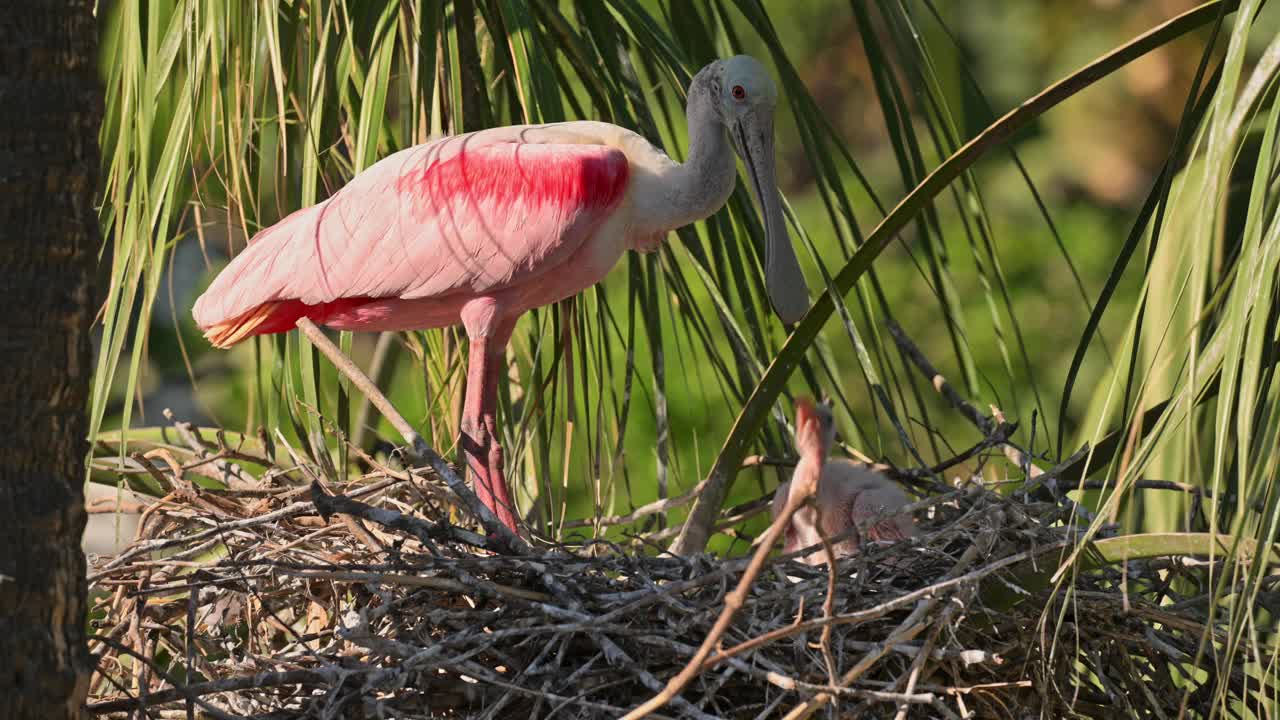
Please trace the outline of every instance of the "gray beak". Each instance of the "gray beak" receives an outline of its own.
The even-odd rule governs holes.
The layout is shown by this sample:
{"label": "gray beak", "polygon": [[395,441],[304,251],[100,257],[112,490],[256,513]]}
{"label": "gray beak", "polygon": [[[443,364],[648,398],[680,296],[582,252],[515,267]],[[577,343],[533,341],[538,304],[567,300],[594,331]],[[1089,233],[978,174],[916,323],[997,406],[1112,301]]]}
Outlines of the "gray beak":
{"label": "gray beak", "polygon": [[746,114],[733,125],[731,133],[738,151],[744,161],[761,214],[766,234],[766,260],[765,265],[766,287],[773,308],[783,322],[789,324],[797,322],[809,308],[808,289],[787,232],[776,178],[773,133],[773,120],[771,114],[757,111]]}

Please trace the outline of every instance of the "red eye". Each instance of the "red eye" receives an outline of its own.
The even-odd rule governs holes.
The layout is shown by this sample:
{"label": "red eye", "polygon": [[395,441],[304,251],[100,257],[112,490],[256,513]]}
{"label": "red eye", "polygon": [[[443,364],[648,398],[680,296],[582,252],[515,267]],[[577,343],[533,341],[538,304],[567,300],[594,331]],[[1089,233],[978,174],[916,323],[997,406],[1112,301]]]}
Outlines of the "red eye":
{"label": "red eye", "polygon": [[733,97],[738,100],[743,100],[746,96],[746,92],[744,88],[740,85],[736,85],[732,87],[731,92]]}

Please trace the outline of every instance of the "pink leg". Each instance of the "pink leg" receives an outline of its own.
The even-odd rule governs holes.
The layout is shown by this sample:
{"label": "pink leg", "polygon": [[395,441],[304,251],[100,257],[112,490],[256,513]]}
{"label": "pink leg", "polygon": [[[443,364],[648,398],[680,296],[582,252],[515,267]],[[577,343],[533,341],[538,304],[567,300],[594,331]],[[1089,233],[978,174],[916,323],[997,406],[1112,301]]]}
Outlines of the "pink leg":
{"label": "pink leg", "polygon": [[486,432],[491,441],[488,448],[487,465],[490,476],[495,479],[499,505],[511,515],[511,522],[514,523],[515,507],[510,497],[510,490],[505,478],[504,452],[499,440],[499,435],[496,424],[497,398],[498,385],[502,371],[505,367],[505,344],[501,346],[491,346],[487,348],[489,359],[486,364],[485,390],[481,408],[481,418]]}
{"label": "pink leg", "polygon": [[497,303],[489,298],[482,298],[467,305],[461,314],[470,340],[467,385],[461,428],[461,440],[468,463],[475,477],[475,489],[478,497],[508,528],[518,532],[515,510],[505,478],[503,457],[496,426],[497,384],[506,346],[513,324],[499,317]]}

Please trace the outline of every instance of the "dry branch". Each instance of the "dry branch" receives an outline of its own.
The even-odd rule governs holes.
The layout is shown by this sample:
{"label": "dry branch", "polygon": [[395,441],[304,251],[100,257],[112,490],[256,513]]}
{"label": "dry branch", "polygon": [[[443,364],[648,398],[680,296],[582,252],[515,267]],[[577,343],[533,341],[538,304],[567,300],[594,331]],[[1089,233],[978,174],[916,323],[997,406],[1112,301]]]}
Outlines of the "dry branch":
{"label": "dry branch", "polygon": [[[778,556],[721,560],[602,552],[585,545],[521,557],[484,551],[490,539],[450,525],[444,505],[422,504],[414,484],[375,475],[334,484],[318,498],[321,510],[352,514],[380,532],[386,551],[375,551],[339,525],[317,526],[314,511],[293,511],[286,492],[265,496],[226,496],[231,521],[173,500],[158,504],[135,548],[146,548],[162,533],[171,557],[128,551],[93,583],[109,594],[100,602],[102,662],[88,709],[97,716],[167,717],[195,698],[226,716],[340,717],[358,715],[491,717],[618,717],[661,690],[683,668],[697,668],[662,711],[669,717],[754,717],[772,706],[775,716],[837,700],[843,714],[889,718],[907,706],[907,716],[998,717],[1009,708],[1039,708],[1052,717],[1087,712],[1086,697],[1046,680],[1105,664],[1109,685],[1145,713],[1176,716],[1180,696],[1150,679],[1177,676],[1194,659],[1205,622],[1192,597],[1179,596],[1160,579],[1163,573],[1207,577],[1210,568],[1154,561],[1129,563],[1127,614],[1116,568],[1091,569],[1065,583],[1072,600],[1024,582],[1027,567],[1053,572],[1053,557],[1077,542],[1070,530],[1041,521],[1062,512],[1051,504],[1026,505],[973,486],[915,503],[923,533],[908,543],[868,543],[860,555],[838,560],[833,567],[800,565]],[[1045,636],[1030,632],[1046,605],[1068,621]],[[988,605],[988,589],[1024,586],[1014,604]],[[1241,670],[1226,674],[1230,693],[1260,690]],[[156,669],[134,677],[129,652],[147,657]],[[1194,695],[1191,714],[1208,714],[1212,694]],[[726,616],[725,590],[739,587],[737,611]],[[703,660],[696,641],[723,632]],[[191,682],[174,685],[185,666],[190,646]],[[412,470],[429,484],[435,476]]]}
{"label": "dry branch", "polygon": [[[808,716],[828,705],[849,716],[949,717],[1105,715],[1116,707],[1140,716],[1209,716],[1221,696],[1239,700],[1277,691],[1276,683],[1245,673],[1245,662],[1266,662],[1272,647],[1251,647],[1197,688],[1189,678],[1208,667],[1198,653],[1202,637],[1225,638],[1226,627],[1204,618],[1202,587],[1226,573],[1223,559],[1211,565],[1170,558],[1131,560],[1122,568],[1093,564],[1050,585],[1059,557],[1079,549],[1081,535],[1055,502],[1020,501],[972,484],[931,495],[902,509],[916,516],[921,533],[906,542],[861,544],[859,554],[814,568],[790,561],[825,544],[770,558],[771,546],[806,495],[793,491],[781,522],[770,525],[750,558],[724,559],[636,554],[600,541],[512,555],[509,540],[452,525],[442,483],[461,482],[425,468],[398,470],[365,455],[374,473],[300,485],[297,477],[322,477],[298,455],[289,472],[271,466],[254,492],[174,493],[147,508],[135,543],[114,559],[95,562],[91,583],[108,594],[98,604],[107,632],[94,641],[103,661],[92,685],[90,713],[109,716],[168,717],[198,705],[214,717],[454,716],[459,717],[615,717],[661,710],[678,717]],[[988,417],[983,439],[958,457],[998,461],[1013,425]],[[186,466],[168,459],[136,467],[175,489]],[[735,524],[768,504],[764,496],[721,514],[715,524]],[[371,541],[319,518],[335,514],[370,523]],[[679,505],[679,499],[635,510],[634,521]],[[888,471],[903,480],[923,479],[936,468]],[[1098,678],[1097,684],[1064,685],[1064,678]],[[659,531],[639,538],[632,547],[650,547]],[[868,517],[853,534],[879,521]],[[1041,625],[1045,612],[1061,621]],[[192,681],[180,686],[177,669]]]}

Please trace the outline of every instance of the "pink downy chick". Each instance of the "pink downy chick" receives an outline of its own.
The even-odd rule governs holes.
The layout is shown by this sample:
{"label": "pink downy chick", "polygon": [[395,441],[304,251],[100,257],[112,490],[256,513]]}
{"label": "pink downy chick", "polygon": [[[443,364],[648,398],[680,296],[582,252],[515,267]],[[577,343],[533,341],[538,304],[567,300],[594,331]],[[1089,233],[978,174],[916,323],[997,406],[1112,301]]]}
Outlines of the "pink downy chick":
{"label": "pink downy chick", "polygon": [[[821,543],[818,527],[829,540],[843,534],[856,524],[861,525],[873,518],[905,506],[910,501],[902,488],[887,477],[865,466],[842,459],[830,460],[828,456],[834,441],[834,422],[830,409],[824,405],[819,405],[812,411],[816,419],[815,431],[803,427],[797,414],[797,448],[800,458],[792,479],[778,487],[771,507],[774,518],[780,514],[797,479],[804,480],[817,473],[817,488],[812,501],[797,511],[786,531],[783,552],[789,553]],[[910,515],[889,516],[860,533],[864,541],[899,540],[916,535],[917,530]],[[832,544],[837,557],[852,555],[858,551],[859,537],[850,537]],[[826,562],[825,553],[820,549],[798,560],[817,566]]]}

